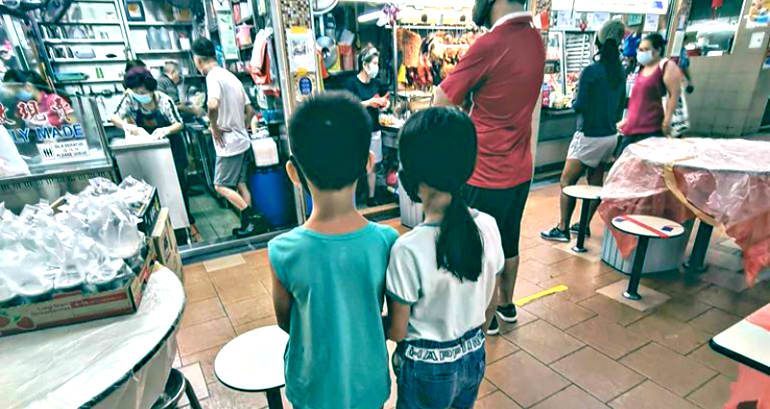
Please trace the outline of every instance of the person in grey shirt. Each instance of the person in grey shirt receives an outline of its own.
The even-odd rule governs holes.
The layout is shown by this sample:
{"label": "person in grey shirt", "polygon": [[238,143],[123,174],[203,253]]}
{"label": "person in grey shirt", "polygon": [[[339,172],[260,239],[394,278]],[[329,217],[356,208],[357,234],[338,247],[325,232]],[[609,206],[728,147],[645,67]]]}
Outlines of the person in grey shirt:
{"label": "person in grey shirt", "polygon": [[264,219],[251,208],[251,196],[246,183],[248,166],[253,160],[251,154],[251,144],[247,131],[246,125],[255,114],[242,83],[235,75],[223,68],[218,66],[214,44],[209,39],[201,38],[193,43],[193,58],[197,69],[205,76],[208,98],[208,112],[211,132],[216,152],[216,162],[214,183],[216,192],[220,194],[241,212],[241,227],[233,230],[233,235],[237,237],[245,237],[266,231]]}
{"label": "person in grey shirt", "polygon": [[158,80],[158,90],[169,96],[177,106],[180,104],[180,99],[178,85],[181,79],[179,64],[172,61],[167,61],[164,66],[163,73]]}

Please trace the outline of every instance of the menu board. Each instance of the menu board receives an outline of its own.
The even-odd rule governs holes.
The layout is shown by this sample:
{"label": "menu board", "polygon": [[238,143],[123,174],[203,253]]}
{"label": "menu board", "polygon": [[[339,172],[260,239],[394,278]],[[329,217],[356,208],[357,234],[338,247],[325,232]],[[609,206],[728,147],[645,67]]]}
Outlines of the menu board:
{"label": "menu board", "polygon": [[573,4],[575,11],[584,12],[605,12],[627,14],[656,14],[661,15],[667,12],[668,0],[552,0],[552,10],[573,10]]}

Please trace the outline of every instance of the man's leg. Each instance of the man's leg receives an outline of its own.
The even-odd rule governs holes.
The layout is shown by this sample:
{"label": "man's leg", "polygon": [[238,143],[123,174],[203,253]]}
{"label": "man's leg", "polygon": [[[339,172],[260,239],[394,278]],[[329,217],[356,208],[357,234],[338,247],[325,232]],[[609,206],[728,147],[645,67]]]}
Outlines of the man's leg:
{"label": "man's leg", "polygon": [[504,199],[508,202],[505,220],[500,226],[503,245],[506,261],[499,290],[499,300],[498,315],[505,321],[511,323],[517,321],[517,314],[513,299],[519,264],[519,244],[522,218],[528,196],[531,183],[529,181],[512,188],[507,191]]}
{"label": "man's leg", "polygon": [[240,211],[242,211],[248,207],[248,203],[244,199],[239,192],[231,188],[221,185],[215,185],[215,191],[223,197],[230,203]]}
{"label": "man's leg", "polygon": [[245,182],[240,182],[237,186],[238,191],[243,200],[249,208],[250,206],[251,208],[251,195]]}

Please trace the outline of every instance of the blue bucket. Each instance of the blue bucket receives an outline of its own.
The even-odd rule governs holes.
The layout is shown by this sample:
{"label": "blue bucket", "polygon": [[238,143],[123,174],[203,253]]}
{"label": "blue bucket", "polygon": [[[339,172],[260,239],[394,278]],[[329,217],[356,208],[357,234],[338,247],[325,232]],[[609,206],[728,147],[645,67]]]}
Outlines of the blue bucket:
{"label": "blue bucket", "polygon": [[277,229],[296,226],[296,215],[293,192],[290,181],[283,166],[276,166],[264,168],[257,168],[254,174],[249,177],[249,188],[252,199],[252,206],[257,212],[262,213],[273,228]]}

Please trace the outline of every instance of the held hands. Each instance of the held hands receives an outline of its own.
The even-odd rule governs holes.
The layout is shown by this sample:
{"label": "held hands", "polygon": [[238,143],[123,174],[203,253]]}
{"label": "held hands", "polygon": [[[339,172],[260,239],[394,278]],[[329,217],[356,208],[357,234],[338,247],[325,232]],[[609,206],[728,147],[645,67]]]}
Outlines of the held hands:
{"label": "held hands", "polygon": [[152,135],[151,135],[154,140],[159,140],[165,138],[169,135],[169,129],[166,127],[162,128],[159,128],[154,131],[153,131]]}
{"label": "held hands", "polygon": [[139,136],[139,127],[133,124],[125,123],[123,126],[123,130],[127,133],[132,136]]}

